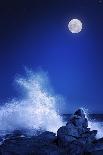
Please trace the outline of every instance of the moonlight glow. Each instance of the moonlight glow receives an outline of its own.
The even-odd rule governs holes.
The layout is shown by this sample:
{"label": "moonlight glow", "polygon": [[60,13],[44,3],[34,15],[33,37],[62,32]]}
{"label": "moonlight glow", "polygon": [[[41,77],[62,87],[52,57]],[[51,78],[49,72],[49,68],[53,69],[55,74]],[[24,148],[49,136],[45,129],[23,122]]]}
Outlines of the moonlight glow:
{"label": "moonlight glow", "polygon": [[82,22],[80,20],[76,19],[72,19],[69,23],[68,26],[69,30],[73,33],[79,33],[82,29]]}

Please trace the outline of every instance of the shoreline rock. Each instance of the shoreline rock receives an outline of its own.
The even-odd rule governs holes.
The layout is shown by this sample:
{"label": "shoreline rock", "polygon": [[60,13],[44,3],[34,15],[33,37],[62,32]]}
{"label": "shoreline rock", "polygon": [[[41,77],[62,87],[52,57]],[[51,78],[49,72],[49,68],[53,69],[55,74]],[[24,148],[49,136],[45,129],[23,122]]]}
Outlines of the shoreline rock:
{"label": "shoreline rock", "polygon": [[55,133],[47,131],[43,132],[40,134],[35,136],[31,136],[23,135],[21,131],[17,130],[12,133],[5,136],[0,146],[0,155],[103,155],[103,138],[99,139],[96,139],[97,130],[95,130],[95,129],[91,131],[89,127],[88,129],[88,121],[83,110],[84,109],[78,109],[70,118],[65,126],[60,127],[57,132],[57,137]]}

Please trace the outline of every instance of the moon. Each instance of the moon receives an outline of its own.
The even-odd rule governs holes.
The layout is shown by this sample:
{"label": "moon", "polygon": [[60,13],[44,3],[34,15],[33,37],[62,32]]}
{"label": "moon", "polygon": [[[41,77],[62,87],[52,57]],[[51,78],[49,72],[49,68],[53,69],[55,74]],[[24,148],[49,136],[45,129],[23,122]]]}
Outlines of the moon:
{"label": "moon", "polygon": [[73,19],[69,21],[68,26],[70,32],[75,33],[79,33],[82,29],[82,22],[80,20],[76,19]]}

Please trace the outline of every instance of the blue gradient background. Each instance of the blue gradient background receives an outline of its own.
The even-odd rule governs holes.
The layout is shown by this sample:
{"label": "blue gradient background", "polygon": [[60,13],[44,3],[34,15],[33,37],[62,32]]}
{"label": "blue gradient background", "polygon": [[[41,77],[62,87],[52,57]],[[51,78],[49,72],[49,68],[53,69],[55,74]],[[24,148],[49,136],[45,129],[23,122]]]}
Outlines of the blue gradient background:
{"label": "blue gradient background", "polygon": [[[17,73],[24,74],[24,66],[31,67],[34,71],[39,67],[46,71],[48,71],[51,82],[56,93],[61,94],[67,98],[67,111],[65,112],[70,112],[77,108],[82,106],[88,108],[92,112],[103,113],[103,4],[96,0],[51,0],[45,1],[39,0],[35,0],[32,2],[23,4],[21,1],[20,3],[12,2],[10,7],[6,7],[6,4],[1,4],[0,15],[0,100],[1,102],[5,101],[9,98],[13,97],[17,97],[20,95],[13,86],[13,80]],[[77,18],[81,20],[83,24],[83,29],[81,33],[77,34],[73,34],[68,31],[68,21],[73,18]]]}

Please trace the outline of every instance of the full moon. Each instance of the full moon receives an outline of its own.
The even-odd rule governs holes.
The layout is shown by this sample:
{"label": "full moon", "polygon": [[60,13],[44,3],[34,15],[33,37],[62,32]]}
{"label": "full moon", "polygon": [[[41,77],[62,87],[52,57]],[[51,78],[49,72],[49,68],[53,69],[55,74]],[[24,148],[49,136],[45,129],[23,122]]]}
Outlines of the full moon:
{"label": "full moon", "polygon": [[68,25],[68,29],[69,27],[70,32],[75,33],[79,33],[82,29],[82,22],[80,20],[76,19],[72,19],[72,21],[71,19]]}

